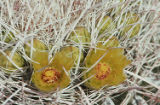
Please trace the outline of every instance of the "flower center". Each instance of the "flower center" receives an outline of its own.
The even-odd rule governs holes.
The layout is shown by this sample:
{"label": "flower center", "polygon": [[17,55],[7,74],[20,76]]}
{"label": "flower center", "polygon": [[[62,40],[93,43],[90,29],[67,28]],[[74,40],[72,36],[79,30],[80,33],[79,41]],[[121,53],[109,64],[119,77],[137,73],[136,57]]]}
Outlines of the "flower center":
{"label": "flower center", "polygon": [[95,68],[96,70],[96,78],[100,79],[101,80],[105,78],[111,73],[111,69],[109,65],[106,63],[101,62],[97,64]]}
{"label": "flower center", "polygon": [[60,77],[60,73],[54,68],[48,67],[50,68],[46,68],[42,73],[42,76],[41,77],[44,82],[49,83],[53,83],[57,81]]}

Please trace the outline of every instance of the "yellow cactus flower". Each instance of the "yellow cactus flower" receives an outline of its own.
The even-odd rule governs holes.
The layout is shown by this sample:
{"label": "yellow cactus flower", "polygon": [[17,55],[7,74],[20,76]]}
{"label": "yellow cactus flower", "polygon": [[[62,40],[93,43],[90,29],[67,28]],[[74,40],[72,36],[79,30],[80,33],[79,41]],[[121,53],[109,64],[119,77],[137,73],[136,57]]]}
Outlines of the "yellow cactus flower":
{"label": "yellow cactus flower", "polygon": [[68,86],[70,82],[70,79],[62,69],[58,69],[54,67],[50,66],[48,67],[47,67],[43,70],[37,71],[36,70],[32,76],[32,82],[34,83],[35,87],[37,87],[40,91],[47,92],[55,91],[57,89],[62,89]]}
{"label": "yellow cactus flower", "polygon": [[[94,76],[87,81],[85,83],[86,86],[93,89],[99,89],[103,87],[104,86],[108,86],[117,85],[123,82],[126,78],[125,73],[124,75],[123,70],[129,63],[130,65],[130,60],[127,60],[127,59],[123,54],[124,49],[122,48],[116,48],[108,47],[104,50],[97,49],[95,52],[94,49],[91,49],[88,54],[85,60],[85,65],[88,69],[89,68],[96,63],[96,65],[88,72],[84,74],[83,79],[84,80],[92,76]],[[98,63],[97,61],[103,56],[104,56]],[[101,46],[98,46],[98,48],[101,48]],[[102,48],[104,48],[103,46]],[[104,55],[105,54],[107,55]]]}
{"label": "yellow cactus flower", "polygon": [[57,89],[62,89],[68,86],[70,82],[70,78],[69,77],[66,73],[67,72],[73,67],[76,60],[78,56],[77,54],[78,54],[79,49],[75,47],[69,46],[70,47],[65,47],[54,55],[53,59],[50,64],[48,61],[48,52],[43,52],[35,51],[33,54],[33,58],[32,58],[35,62],[32,63],[34,71],[32,78],[32,81],[33,83],[40,91],[47,92],[55,91]]}
{"label": "yellow cactus flower", "polygon": [[81,43],[86,44],[90,43],[91,39],[91,36],[87,29],[84,27],[76,27],[75,29],[75,33],[74,31],[72,32],[71,33],[70,38],[68,38],[72,41],[76,42],[77,43]]}
{"label": "yellow cactus flower", "polygon": [[134,13],[129,12],[123,15],[121,21],[120,19],[120,24],[123,24],[123,28],[120,29],[121,33],[120,34],[121,36],[128,35],[129,38],[131,38],[137,35],[140,29],[141,25],[136,23],[139,21],[139,16],[138,15]]}
{"label": "yellow cactus flower", "polygon": [[[27,56],[30,56],[31,51],[33,52],[33,51],[44,51],[44,50],[47,50],[47,48],[46,45],[41,41],[37,39],[33,39],[33,46],[31,46],[31,42],[28,43],[29,43],[24,45],[24,48],[27,55]],[[33,49],[31,50],[31,47],[33,47]],[[34,50],[32,51],[32,50]]]}
{"label": "yellow cactus flower", "polygon": [[[17,67],[21,68],[22,67],[24,66],[24,60],[21,55],[17,52],[14,53],[11,59],[12,61],[12,62],[10,61],[9,60],[6,56],[11,57],[11,49],[8,49],[3,52],[7,55],[5,55],[1,53],[0,54],[0,58],[1,60],[0,65],[3,69],[4,67],[4,72],[10,74],[12,72],[17,70],[18,68]],[[14,64],[11,63],[13,62]]]}
{"label": "yellow cactus flower", "polygon": [[103,34],[106,30],[107,32],[110,33],[115,29],[115,24],[112,20],[112,18],[108,16],[104,16],[104,17],[100,23],[100,24],[98,28],[99,32],[99,35]]}

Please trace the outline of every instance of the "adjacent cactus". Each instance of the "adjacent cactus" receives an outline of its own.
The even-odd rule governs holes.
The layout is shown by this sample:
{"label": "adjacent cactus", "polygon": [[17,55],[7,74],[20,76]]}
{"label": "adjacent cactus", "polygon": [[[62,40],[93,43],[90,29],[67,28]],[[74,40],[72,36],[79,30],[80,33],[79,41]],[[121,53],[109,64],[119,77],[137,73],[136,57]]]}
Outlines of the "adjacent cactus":
{"label": "adjacent cactus", "polygon": [[108,16],[104,16],[104,17],[100,23],[99,27],[98,25],[99,35],[100,35],[104,33],[105,31],[109,33],[110,34],[115,28],[115,24],[112,20],[112,18]]}
{"label": "adjacent cactus", "polygon": [[[126,78],[125,73],[124,75],[123,70],[129,63],[130,65],[130,61],[123,55],[123,48],[116,48],[108,47],[104,50],[97,49],[95,52],[94,49],[91,49],[86,57],[85,61],[85,65],[88,69],[89,68],[94,64],[104,55],[104,56],[96,65],[96,66],[89,71],[90,72],[85,73],[83,77],[81,78],[84,80],[92,76],[94,76],[87,81],[85,83],[86,86],[93,89],[99,89],[103,87],[104,86],[108,86],[117,85],[123,82]],[[99,45],[98,48],[106,48],[102,45]],[[103,54],[107,54],[105,55]]]}
{"label": "adjacent cactus", "polygon": [[71,32],[69,40],[70,39],[72,41],[77,42],[75,43],[89,44],[91,40],[91,36],[87,29],[84,27],[77,27],[76,26],[75,31]]}
{"label": "adjacent cactus", "polygon": [[62,48],[59,52],[58,52],[54,55],[53,59],[50,64],[48,61],[48,52],[43,52],[35,51],[33,54],[33,60],[36,62],[32,62],[33,67],[34,71],[32,78],[32,81],[33,83],[40,91],[47,92],[55,91],[57,89],[62,89],[68,86],[70,82],[70,77],[65,73],[68,72],[74,65],[74,64],[78,58],[79,54],[78,52],[79,50],[78,48],[70,46]]}
{"label": "adjacent cactus", "polygon": [[139,16],[138,15],[134,13],[128,12],[129,13],[125,13],[122,17],[122,18],[119,23],[121,24],[119,25],[123,24],[123,26],[120,30],[120,36],[122,36],[126,35],[131,38],[137,35],[140,30],[141,25],[138,23],[137,23],[139,20]]}
{"label": "adjacent cactus", "polygon": [[0,54],[0,58],[1,60],[0,65],[3,69],[5,73],[10,73],[18,69],[16,68],[18,67],[20,68],[24,66],[24,60],[22,56],[17,52],[14,53],[11,59],[14,64],[12,64],[6,56],[7,55],[9,57],[11,57],[11,49],[8,49],[3,52],[6,54],[6,55],[5,55],[1,53]]}

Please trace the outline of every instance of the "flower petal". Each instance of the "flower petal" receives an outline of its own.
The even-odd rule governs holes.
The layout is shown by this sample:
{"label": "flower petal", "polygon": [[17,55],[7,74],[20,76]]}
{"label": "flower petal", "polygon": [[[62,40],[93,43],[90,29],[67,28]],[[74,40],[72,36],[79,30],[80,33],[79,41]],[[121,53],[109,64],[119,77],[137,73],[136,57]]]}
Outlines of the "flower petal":
{"label": "flower petal", "polygon": [[99,35],[103,34],[106,30],[107,32],[110,33],[115,29],[115,24],[112,20],[112,18],[108,16],[104,16],[104,17],[101,22],[99,28],[98,26],[99,34]]}
{"label": "flower petal", "polygon": [[77,43],[82,43],[86,44],[90,43],[91,39],[90,37],[91,37],[89,32],[88,31],[85,27],[76,27],[75,30],[75,32],[71,32],[70,39],[71,40],[76,42]]}
{"label": "flower petal", "polygon": [[36,62],[32,62],[33,67],[35,71],[42,69],[42,68],[47,66],[48,64],[48,52],[44,52],[36,51],[33,53],[33,57],[32,60]]}
{"label": "flower petal", "polygon": [[[25,51],[28,57],[29,55],[29,58],[32,50],[32,54],[34,51],[43,51],[47,50],[47,48],[45,44],[41,41],[37,39],[33,39],[33,47],[32,45],[33,49],[31,50],[31,41],[29,41],[29,43],[24,45]],[[30,43],[30,47],[29,45]]]}
{"label": "flower petal", "polygon": [[118,85],[123,82],[126,78],[125,73],[124,75],[123,69],[113,69],[110,75],[107,79],[106,82],[109,83],[107,84],[111,86],[112,85]]}
{"label": "flower petal", "polygon": [[124,24],[124,26],[121,30],[120,36],[121,35],[122,36],[127,35],[127,32],[130,38],[131,38],[137,35],[140,29],[141,25],[140,24],[136,24],[139,20],[139,16],[136,14],[131,12],[127,12],[129,13],[126,13],[123,15],[121,21],[120,19],[120,24]]}
{"label": "flower petal", "polygon": [[[105,37],[100,40],[97,44],[97,48],[99,49],[91,49],[86,57],[85,62],[86,62],[86,66],[89,65],[91,66],[92,65],[98,60],[99,60],[99,58],[103,56],[105,53],[110,53],[107,51],[110,51],[108,50],[112,48],[110,47],[118,47],[119,46],[119,42],[117,38],[113,36],[114,37],[112,37],[108,40],[106,44],[103,45],[103,40],[107,40],[108,38],[109,37]],[[91,58],[93,59],[90,59]]]}
{"label": "flower petal", "polygon": [[[62,48],[62,50],[61,51],[56,53],[52,62],[51,65],[53,65],[57,68],[59,69],[63,69],[63,66],[68,72],[74,65],[74,64],[77,60],[79,56],[79,49],[76,47],[71,46],[67,47]],[[83,58],[83,55],[82,56]]]}
{"label": "flower petal", "polygon": [[[32,45],[33,49],[32,50],[30,46],[26,44],[24,45],[25,51],[27,55],[27,56],[31,56],[32,60],[33,60],[32,64],[35,71],[36,71],[48,65],[48,54],[46,45],[41,41],[37,39],[33,39],[33,47]],[[30,41],[29,44],[31,43]],[[31,55],[32,52],[32,57]]]}
{"label": "flower petal", "polygon": [[[119,42],[117,38],[113,36],[111,37],[105,37],[101,38],[97,45],[98,48],[102,48],[106,49],[108,47],[118,47],[119,46]],[[107,42],[104,41],[108,40],[107,41]],[[105,42],[105,43],[104,44],[104,42]]]}
{"label": "flower petal", "polygon": [[129,60],[127,60],[126,56],[123,55],[124,51],[124,49],[122,48],[108,48],[107,52],[108,50],[108,52],[104,58],[103,57],[102,61],[107,62],[111,65],[113,69],[122,69],[126,66],[132,62]]}

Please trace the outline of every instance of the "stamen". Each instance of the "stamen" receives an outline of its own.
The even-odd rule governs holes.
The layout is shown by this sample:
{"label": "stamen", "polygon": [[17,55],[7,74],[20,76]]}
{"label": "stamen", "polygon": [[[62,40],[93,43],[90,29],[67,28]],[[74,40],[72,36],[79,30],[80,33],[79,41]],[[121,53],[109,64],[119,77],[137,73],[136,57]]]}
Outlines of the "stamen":
{"label": "stamen", "polygon": [[95,68],[96,70],[96,78],[100,79],[100,80],[104,79],[111,73],[111,69],[109,65],[106,63],[101,62],[97,64]]}
{"label": "stamen", "polygon": [[58,81],[58,80],[60,77],[60,72],[58,72],[55,68],[49,67],[45,69],[42,73],[41,79],[45,82],[48,83],[53,83],[57,81]]}

